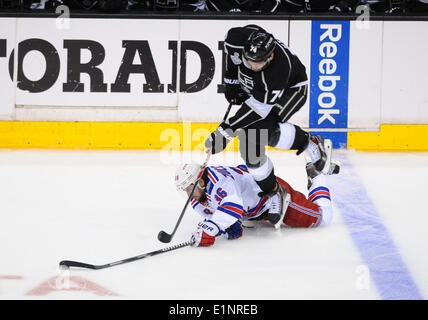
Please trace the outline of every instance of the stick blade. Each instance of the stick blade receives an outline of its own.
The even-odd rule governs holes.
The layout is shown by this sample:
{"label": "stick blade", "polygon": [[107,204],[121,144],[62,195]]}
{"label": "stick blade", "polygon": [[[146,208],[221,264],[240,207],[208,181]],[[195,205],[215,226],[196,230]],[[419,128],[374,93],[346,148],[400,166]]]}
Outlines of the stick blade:
{"label": "stick blade", "polygon": [[67,260],[62,260],[64,261],[60,261],[59,265],[61,266],[59,267],[74,267],[90,269],[96,269],[98,268],[94,265],[89,264],[80,262]]}
{"label": "stick blade", "polygon": [[161,242],[165,243],[169,243],[171,241],[172,237],[172,236],[164,231],[160,231],[158,235],[158,240]]}

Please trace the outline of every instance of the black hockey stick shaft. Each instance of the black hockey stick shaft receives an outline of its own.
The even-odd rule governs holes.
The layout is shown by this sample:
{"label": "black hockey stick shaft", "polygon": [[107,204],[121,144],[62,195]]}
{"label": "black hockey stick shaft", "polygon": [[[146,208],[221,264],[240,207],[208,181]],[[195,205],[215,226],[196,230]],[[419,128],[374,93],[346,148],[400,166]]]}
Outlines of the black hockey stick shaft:
{"label": "black hockey stick shaft", "polygon": [[[180,224],[186,210],[191,200],[197,185],[197,183],[195,183],[187,200],[183,208],[175,226],[171,234],[168,234],[168,233],[164,231],[160,231],[158,235],[158,240],[164,243],[169,243],[172,239]],[[211,155],[211,150],[207,150],[207,157],[204,163],[201,168],[196,181],[198,181],[202,175],[208,162]],[[223,122],[226,120],[230,112],[233,103],[229,103],[229,105],[225,114],[223,118]]]}
{"label": "black hockey stick shaft", "polygon": [[117,261],[101,265],[95,265],[82,262],[68,260],[64,260],[59,263],[60,266],[70,267],[74,267],[90,269],[96,270],[103,269],[123,264],[128,263],[167,252],[171,251],[191,245],[192,244],[191,240],[186,242],[182,243],[176,245],[146,253],[132,257]]}
{"label": "black hockey stick shaft", "polygon": [[233,104],[234,103],[230,102],[227,109],[222,121],[223,122],[226,120],[230,112],[231,108]]}

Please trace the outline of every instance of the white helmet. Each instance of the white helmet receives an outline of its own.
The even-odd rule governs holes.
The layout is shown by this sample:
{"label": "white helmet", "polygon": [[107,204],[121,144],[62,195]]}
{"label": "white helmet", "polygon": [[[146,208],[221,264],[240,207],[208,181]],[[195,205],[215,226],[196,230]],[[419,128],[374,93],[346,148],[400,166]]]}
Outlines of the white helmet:
{"label": "white helmet", "polygon": [[190,185],[196,182],[199,174],[201,170],[202,166],[196,163],[192,163],[188,164],[181,165],[176,169],[175,176],[175,185],[177,190],[179,191],[183,191]]}

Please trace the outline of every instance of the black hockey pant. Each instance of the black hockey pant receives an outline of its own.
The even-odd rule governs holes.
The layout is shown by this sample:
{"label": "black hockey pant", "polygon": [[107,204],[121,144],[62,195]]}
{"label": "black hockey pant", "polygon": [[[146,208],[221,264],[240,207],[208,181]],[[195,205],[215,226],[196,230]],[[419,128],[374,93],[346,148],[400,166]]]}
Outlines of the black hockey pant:
{"label": "black hockey pant", "polygon": [[[278,123],[287,121],[305,104],[307,97],[307,85],[301,87],[288,89],[282,98],[283,106],[275,106],[266,118],[257,121],[238,131],[238,135],[240,143],[240,153],[251,173],[254,177],[261,189],[265,192],[270,192],[276,187],[276,180],[273,165],[270,160],[266,155],[266,145],[275,147],[279,139],[281,132]],[[301,153],[306,146],[308,141],[308,134],[296,125],[296,135],[291,150],[297,150]]]}

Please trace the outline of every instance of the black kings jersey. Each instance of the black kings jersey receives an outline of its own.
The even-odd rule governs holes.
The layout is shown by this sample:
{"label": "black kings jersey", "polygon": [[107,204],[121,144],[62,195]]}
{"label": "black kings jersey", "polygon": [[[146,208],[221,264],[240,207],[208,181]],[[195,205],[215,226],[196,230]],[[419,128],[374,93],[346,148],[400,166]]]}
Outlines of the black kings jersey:
{"label": "black kings jersey", "polygon": [[225,83],[235,84],[240,83],[241,87],[248,93],[250,97],[246,102],[253,110],[258,110],[259,115],[263,117],[267,115],[274,105],[283,105],[282,97],[284,93],[288,88],[301,86],[307,84],[307,76],[305,67],[286,45],[275,39],[276,46],[274,52],[274,57],[269,66],[260,72],[255,72],[245,66],[242,62],[242,55],[244,44],[252,32],[263,29],[256,25],[247,25],[249,26],[234,28],[230,29],[226,37],[224,48],[227,53],[225,79]]}

